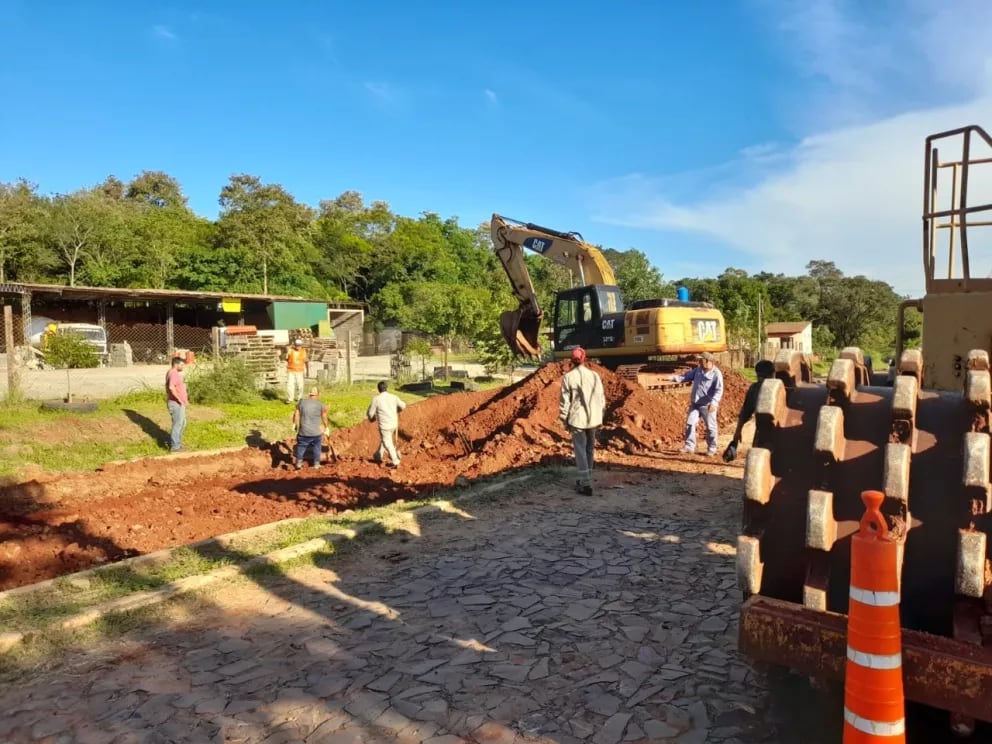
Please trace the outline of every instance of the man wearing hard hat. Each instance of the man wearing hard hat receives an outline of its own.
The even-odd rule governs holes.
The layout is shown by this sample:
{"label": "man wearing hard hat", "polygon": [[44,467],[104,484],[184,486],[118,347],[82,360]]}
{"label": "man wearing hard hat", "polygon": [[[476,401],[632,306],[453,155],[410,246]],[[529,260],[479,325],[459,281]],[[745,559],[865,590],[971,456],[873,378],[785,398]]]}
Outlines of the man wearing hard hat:
{"label": "man wearing hard hat", "polygon": [[583,348],[577,347],[571,351],[571,368],[562,379],[559,401],[560,419],[571,434],[578,476],[576,486],[577,492],[592,496],[592,472],[594,464],[594,451],[596,434],[603,421],[605,406],[605,396],[602,381],[599,375],[585,365],[586,354]]}
{"label": "man wearing hard hat", "polygon": [[307,353],[301,338],[296,338],[292,345],[287,352],[287,403],[294,403],[303,399],[304,375],[309,371],[308,367],[309,363]]}

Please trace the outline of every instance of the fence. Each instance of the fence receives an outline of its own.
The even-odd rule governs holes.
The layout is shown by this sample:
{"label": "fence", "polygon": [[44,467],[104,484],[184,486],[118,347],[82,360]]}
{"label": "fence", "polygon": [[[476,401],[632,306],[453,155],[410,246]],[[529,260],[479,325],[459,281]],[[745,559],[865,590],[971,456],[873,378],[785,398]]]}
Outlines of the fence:
{"label": "fence", "polygon": [[173,324],[173,342],[168,341],[168,324],[140,323],[123,323],[107,322],[106,327],[109,344],[127,343],[131,346],[133,362],[145,364],[167,364],[173,352],[180,349],[194,351],[198,356],[211,353],[212,345],[211,329],[181,324]]}

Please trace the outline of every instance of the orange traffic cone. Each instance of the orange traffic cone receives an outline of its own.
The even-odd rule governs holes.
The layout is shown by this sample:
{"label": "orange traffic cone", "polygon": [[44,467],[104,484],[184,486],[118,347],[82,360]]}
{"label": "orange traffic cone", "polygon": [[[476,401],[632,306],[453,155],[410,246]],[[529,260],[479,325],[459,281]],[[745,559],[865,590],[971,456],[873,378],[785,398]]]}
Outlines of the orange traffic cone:
{"label": "orange traffic cone", "polygon": [[844,744],[878,743],[905,744],[904,700],[901,655],[900,597],[897,570],[897,542],[888,535],[888,529],[880,508],[885,495],[878,491],[863,491],[861,497],[867,509],[860,523],[860,531],[852,536],[847,656],[845,681]]}

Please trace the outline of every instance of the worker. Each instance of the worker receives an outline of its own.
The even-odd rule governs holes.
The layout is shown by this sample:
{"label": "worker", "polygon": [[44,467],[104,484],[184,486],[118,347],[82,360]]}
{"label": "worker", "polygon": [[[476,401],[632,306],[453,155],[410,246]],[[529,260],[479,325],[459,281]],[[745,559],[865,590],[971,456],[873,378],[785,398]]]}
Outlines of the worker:
{"label": "worker", "polygon": [[708,352],[703,352],[699,357],[699,365],[683,374],[670,377],[673,382],[692,382],[689,411],[687,415],[683,453],[695,454],[696,450],[697,425],[700,419],[704,420],[707,431],[707,456],[716,456],[718,431],[717,414],[724,389],[722,372],[716,366],[716,357]]}
{"label": "worker", "polygon": [[287,404],[294,403],[302,399],[304,386],[304,373],[309,378],[309,362],[306,350],[303,346],[302,339],[296,338],[291,346],[287,351]]}
{"label": "worker", "polygon": [[774,373],[774,364],[768,360],[761,360],[756,363],[754,369],[758,380],[750,385],[738,416],[737,426],[732,440],[722,455],[725,462],[730,462],[736,459],[738,447],[742,439],[743,426],[754,416],[762,382],[772,377]]}
{"label": "worker", "polygon": [[327,408],[318,398],[318,388],[315,386],[310,389],[308,399],[301,399],[294,410],[293,419],[293,424],[297,431],[296,442],[296,469],[301,470],[308,450],[313,449],[312,462],[314,468],[320,468],[322,437],[328,430]]}
{"label": "worker", "polygon": [[49,344],[52,338],[54,338],[57,332],[57,325],[55,322],[51,322],[46,325],[41,340],[40,347],[43,352],[48,350]]}
{"label": "worker", "polygon": [[174,356],[171,360],[171,365],[166,376],[166,391],[167,407],[169,411],[172,423],[170,435],[170,448],[172,452],[182,451],[182,439],[186,426],[186,415],[188,404],[188,396],[185,384],[181,374],[184,368],[184,361],[182,357]]}
{"label": "worker", "polygon": [[400,455],[393,440],[398,430],[399,413],[405,409],[406,405],[398,396],[388,392],[388,382],[380,381],[377,386],[378,394],[373,398],[367,411],[367,417],[370,422],[378,421],[380,436],[380,444],[374,456],[374,461],[381,464],[385,452],[389,454],[390,460],[387,467],[396,468],[400,463]]}
{"label": "worker", "polygon": [[585,365],[586,353],[582,347],[575,347],[571,353],[571,368],[562,379],[559,400],[559,412],[562,423],[571,435],[577,471],[576,491],[585,495],[593,495],[592,472],[594,468],[594,452],[597,429],[602,426],[605,408],[605,396],[602,381],[599,375]]}

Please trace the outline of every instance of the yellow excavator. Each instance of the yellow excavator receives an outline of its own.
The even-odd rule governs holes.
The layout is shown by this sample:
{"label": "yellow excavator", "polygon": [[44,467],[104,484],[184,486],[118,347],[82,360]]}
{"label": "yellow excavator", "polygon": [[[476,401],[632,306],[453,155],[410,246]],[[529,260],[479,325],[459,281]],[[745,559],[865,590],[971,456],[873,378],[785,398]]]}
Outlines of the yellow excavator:
{"label": "yellow excavator", "polygon": [[675,369],[685,366],[686,358],[704,352],[719,353],[727,350],[725,323],[722,313],[709,303],[665,298],[636,301],[626,308],[613,271],[600,250],[585,242],[580,233],[559,231],[493,214],[491,221],[491,236],[495,251],[509,279],[519,306],[502,314],[499,322],[504,339],[517,356],[538,357],[542,354],[540,335],[544,312],[540,305],[526,264],[524,249],[532,251],[569,269],[579,285],[557,293],[553,315],[552,344],[554,359],[568,358],[571,348],[582,346],[590,358],[649,389],[669,386],[667,379]]}
{"label": "yellow excavator", "polygon": [[[989,357],[992,350],[992,278],[974,270],[981,257],[988,261],[988,234],[967,229],[992,226],[992,136],[974,125],[930,135],[925,141],[923,172],[923,261],[926,295],[900,304],[897,317],[897,373],[892,386],[873,385],[859,348],[846,348],[832,365],[825,386],[798,381],[788,358],[776,359],[777,377],[762,382],[757,405],[755,436],[745,462],[742,527],[736,553],[738,579],[744,599],[740,615],[740,649],[752,658],[793,669],[818,680],[842,680],[849,651],[846,640],[851,538],[865,509],[859,495],[868,489],[884,491],[883,513],[899,543],[903,676],[906,699],[949,713],[946,724],[959,737],[975,733],[977,721],[992,722],[992,484],[990,480],[992,392]],[[922,349],[901,349],[905,310],[911,306],[923,314]],[[937,146],[953,148],[949,159],[941,159]],[[975,251],[984,236],[986,252]]]}

